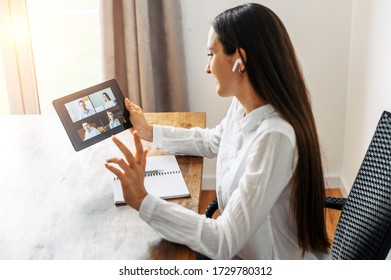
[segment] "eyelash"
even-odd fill
[[[214,55],[212,53],[208,53],[207,56],[212,57]]]

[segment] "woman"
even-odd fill
[[[116,127],[120,125],[121,124],[118,118],[114,118],[114,116],[112,112],[110,111],[106,111],[109,122],[109,128],[111,129]]]
[[[108,94],[105,92],[101,94],[103,95],[102,96],[105,102],[104,104],[104,108],[107,109],[116,105],[116,102],[110,98]]]
[[[217,83],[217,93],[223,97],[234,97],[226,116],[215,129],[187,129],[157,126],[150,126],[146,121],[141,109],[126,99],[126,105],[130,113],[135,132],[136,153],[134,158],[125,146],[114,137],[113,140],[125,155],[126,160],[115,158],[107,160],[106,167],[118,176],[121,181],[126,202],[132,207],[139,211],[140,217],[154,228],[165,239],[185,245],[213,259],[229,259],[235,257],[247,259],[310,259],[327,258],[330,245],[325,228],[323,204],[324,184],[319,143],[308,94],[292,44],[285,28],[277,16],[267,8],[258,4],[246,4],[225,11],[214,19],[208,38],[209,58],[205,72],[214,75]],[[153,142],[155,147],[171,152],[212,157],[217,157],[216,191],[221,215],[216,219],[208,219],[182,207],[162,200],[147,194],[143,184],[146,152],[142,148],[140,138]]]

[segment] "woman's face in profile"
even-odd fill
[[[208,60],[205,72],[213,75],[216,80],[216,91],[219,96],[225,97],[232,96],[236,96],[235,92],[238,86],[237,77],[238,73],[233,73],[232,68],[234,64],[234,56],[225,54],[223,46],[219,40],[216,32],[211,28],[209,32],[207,46],[209,59]]]

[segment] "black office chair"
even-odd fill
[[[333,259],[385,259],[390,251],[391,245],[391,113],[384,111],[378,124],[375,132],[350,192],[347,198],[341,198],[325,197],[325,207],[335,209],[341,210],[341,214],[337,226],[335,234],[331,253]],[[218,205],[217,200],[213,200],[204,214],[210,218],[217,209]]]

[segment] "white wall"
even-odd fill
[[[362,0],[355,0],[353,7],[353,24],[350,57],[349,81],[346,114],[346,128],[342,174],[342,180],[344,184],[346,193],[348,193],[356,175],[369,144],[376,126],[381,114],[384,110],[391,111],[391,84],[390,80],[391,74],[391,1],[385,0],[374,0],[370,1]],[[386,259],[391,260],[391,251]]]
[[[290,34],[298,56],[302,64],[303,70],[307,83],[312,95],[313,106],[324,154],[326,176],[339,178],[341,172],[345,125],[345,115],[351,23],[352,0],[298,0],[294,1],[284,0],[254,1],[265,5],[270,8],[281,18]],[[207,36],[210,24],[214,17],[226,9],[248,1],[206,0],[200,0],[196,1],[182,0],[186,58],[191,111],[207,111],[207,126],[212,127],[219,123],[226,113],[230,100],[218,97],[215,92],[215,83],[213,77],[204,73],[207,58],[206,51]],[[205,182],[204,188],[214,188],[215,160],[205,160],[204,172]]]
[[[344,147],[343,175],[342,177],[348,193],[353,182],[369,144],[378,121],[383,110],[391,111],[391,16],[391,1],[383,0],[374,0],[370,1],[362,0],[355,0],[353,10],[353,22],[350,71],[347,103],[346,126],[345,143]]]

